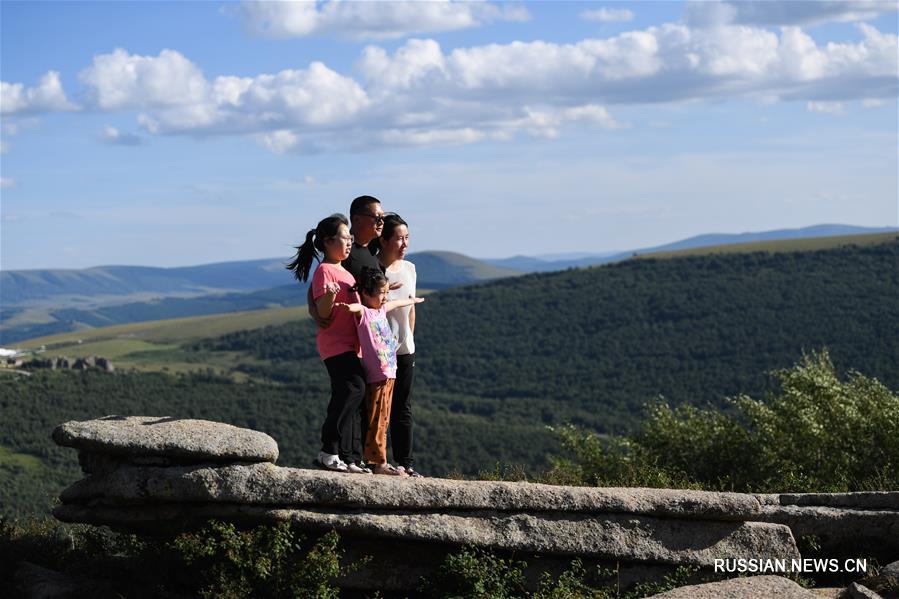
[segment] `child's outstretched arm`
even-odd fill
[[[334,308],[343,309],[350,313],[355,314],[361,314],[363,311],[363,305],[359,303],[350,304],[342,302],[337,302],[334,304]]]
[[[415,297],[408,298],[393,300],[389,301],[384,304],[384,309],[388,312],[396,308],[408,306],[420,303],[426,300],[425,298]]]

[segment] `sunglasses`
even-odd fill
[[[385,215],[377,215],[368,213],[359,212],[355,213],[355,215],[365,216],[374,219],[376,223],[383,223]]]

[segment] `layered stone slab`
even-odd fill
[[[156,467],[123,467],[78,481],[61,494],[63,502],[97,502],[109,505],[152,502],[223,502],[259,505],[303,505],[374,509],[411,509],[525,511],[640,514],[678,518],[742,521],[760,513],[761,507],[755,497],[745,494],[666,489],[565,487],[528,483],[485,481],[464,481],[430,478],[412,479],[372,476],[354,476],[324,471],[277,467],[271,464],[262,463],[251,465]]]
[[[682,587],[660,594],[652,595],[652,599],[708,599],[737,598],[760,598],[765,597],[783,599],[820,599],[820,595],[784,577],[767,575],[736,578],[717,582]]]
[[[278,447],[274,439],[265,433],[212,421],[163,417],[133,416],[108,416],[103,418],[85,421],[70,421],[57,426],[52,435],[54,441],[60,445],[77,449],[83,454],[94,454],[132,458],[151,458],[156,457],[182,461],[233,462],[276,462],[278,455]]]
[[[760,556],[788,559],[800,558],[790,529],[783,525],[755,522],[745,523],[671,519],[627,514],[513,513],[487,510],[471,511],[373,511],[285,508],[248,505],[203,503],[194,505],[96,506],[63,505],[54,509],[54,515],[62,521],[106,524],[145,531],[172,523],[180,527],[201,524],[210,518],[253,524],[289,521],[306,530],[322,531],[335,530],[343,536],[402,540],[461,546],[468,545],[504,551],[549,555],[566,555],[661,564],[711,566],[723,555],[749,559]]]
[[[793,493],[771,494],[755,494],[761,505],[794,506],[843,508],[858,510],[878,510],[899,511],[899,491],[874,491],[872,492],[837,493]]]

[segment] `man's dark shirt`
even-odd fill
[[[360,281],[363,268],[377,269],[384,273],[384,270],[376,256],[372,251],[371,244],[364,246],[357,245],[354,241],[350,254],[347,259],[341,263],[352,275],[357,282]]]

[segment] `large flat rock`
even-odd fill
[[[643,514],[676,518],[741,521],[759,513],[760,507],[755,497],[746,494],[664,489],[564,487],[522,482],[464,481],[431,478],[403,479],[380,476],[349,475],[317,470],[286,468],[263,463],[251,465],[156,467],[126,466],[76,482],[61,494],[64,503],[90,502],[109,505],[144,503],[196,502],[236,503],[252,505],[307,506],[357,508],[369,510],[394,509],[431,509]]]
[[[820,595],[813,592],[784,577],[768,575],[736,578],[717,582],[682,587],[663,593],[651,596],[655,599],[738,599],[761,598],[796,599],[820,599]]]
[[[870,547],[876,550],[877,554],[888,557],[899,554],[899,511],[846,509],[833,507],[794,505],[767,505],[762,507],[758,515],[749,519],[784,524],[789,526],[797,539],[807,536],[816,538],[816,542],[830,555],[844,555],[847,551],[854,557],[858,556],[860,547]]]
[[[103,524],[132,529],[159,529],[171,523],[178,527],[203,524],[208,517],[251,524],[290,521],[303,530],[319,531],[336,530],[342,537],[384,539],[485,547],[494,550],[539,554],[580,556],[676,565],[687,564],[711,567],[721,555],[748,558],[762,555],[790,560],[800,558],[790,529],[782,525],[753,522],[746,523],[681,520],[624,514],[513,513],[490,511],[371,511],[313,508],[303,509],[208,503],[192,505],[178,504],[116,507],[65,505],[54,508],[54,516],[63,521]]]
[[[57,426],[52,435],[54,441],[60,445],[75,448],[85,453],[112,455],[125,458],[132,457],[158,457],[191,462],[275,462],[278,456],[278,447],[274,439],[265,433],[212,421],[163,417],[131,416],[109,416],[86,421],[70,421]]]
[[[757,494],[756,496],[762,505],[822,507],[843,508],[859,510],[882,510],[899,511],[899,491],[873,491],[871,492],[836,493],[794,493],[772,494]]]

